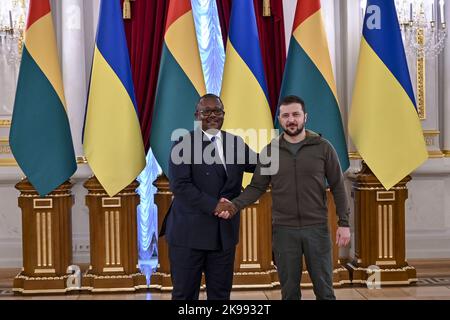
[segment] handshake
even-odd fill
[[[215,209],[214,215],[220,218],[225,219],[231,219],[236,214],[238,210],[234,204],[232,202],[225,198],[221,198],[217,205]]]

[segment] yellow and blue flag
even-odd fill
[[[428,157],[421,126],[416,109],[416,104],[401,36],[394,0],[368,0],[367,5],[354,90],[349,125],[349,132],[353,141],[361,156],[385,188],[389,189],[423,163]]]
[[[223,129],[238,129],[273,130],[273,122],[268,100],[268,93],[255,15],[253,0],[233,1],[230,22],[229,38],[227,45],[221,96],[226,112]],[[252,149],[258,152],[270,142],[270,131],[265,141],[246,141]]]
[[[31,0],[25,34],[25,39],[14,106],[10,135],[10,144],[13,155],[30,182],[41,196],[48,194],[71,177],[77,168],[65,100],[52,17],[49,0]]]
[[[132,79],[129,56],[124,29],[120,0],[101,0],[100,11],[87,105],[84,133],[84,152],[90,167],[103,187],[110,196],[117,194],[132,182],[145,167],[145,155],[142,137],[137,112],[137,107]]]

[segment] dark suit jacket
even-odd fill
[[[219,200],[223,197],[231,200],[241,193],[242,180],[244,171],[249,172],[254,172],[256,165],[248,163],[252,156],[256,159],[256,154],[248,147],[240,137],[222,131],[224,154],[227,163],[230,157],[234,157],[234,164],[227,164],[227,173],[223,168],[223,164],[206,164],[199,154],[200,145],[196,148],[197,156],[202,162],[194,165],[194,130],[174,144],[172,150],[184,139],[191,142],[189,159],[191,163],[174,164],[172,157],[169,157],[169,178],[170,188],[174,195],[173,202],[165,220],[165,233],[168,243],[172,245],[204,250],[225,250],[237,245],[239,237],[240,213],[236,214],[232,219],[226,220],[214,216],[214,210]],[[241,146],[245,152],[236,152],[236,148],[230,152],[227,148],[227,144],[232,138],[235,146]],[[210,144],[210,140],[200,142],[202,152]],[[197,134],[203,136],[201,129]],[[181,151],[179,155],[186,155]]]

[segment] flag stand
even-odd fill
[[[408,264],[406,260],[405,239],[405,202],[408,197],[408,190],[406,185],[412,178],[407,176],[389,190],[385,189],[366,164],[363,162],[361,172],[349,178],[352,182],[352,196],[354,200],[354,224],[355,246],[352,262],[347,265],[353,278],[352,283],[366,284],[370,286],[397,285],[407,285],[417,282],[416,269]]]
[[[86,204],[89,208],[90,248],[91,265],[82,278],[82,289],[94,292],[109,292],[134,291],[147,288],[145,275],[141,273],[138,264],[137,229],[137,206],[139,202],[139,195],[135,192],[139,185],[137,181],[133,182],[114,197],[108,195],[94,175],[83,184],[88,191],[86,198]]]
[[[37,294],[64,293],[73,290],[67,286],[69,276],[66,269],[72,264],[72,243],[71,210],[74,200],[71,190],[72,185],[68,180],[44,198],[40,196],[28,180],[24,179],[14,186],[21,192],[18,198],[18,204],[22,211],[22,234],[23,256],[23,269],[13,280],[13,293],[18,294]]]

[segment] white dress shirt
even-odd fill
[[[222,134],[220,130],[219,129],[215,135],[213,135],[208,133],[204,131],[203,132],[207,137],[209,140],[216,144],[216,146],[215,146],[218,153],[220,159],[224,167],[225,171],[227,171],[227,170],[224,157],[223,148],[223,139]],[[214,140],[213,138],[214,136]]]

